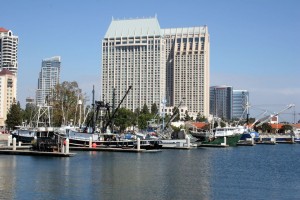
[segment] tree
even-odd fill
[[[156,104],[157,103],[153,103],[151,106],[151,114],[152,114],[156,115],[158,112],[159,111]]]
[[[225,127],[226,125],[226,123],[222,121],[221,120],[218,124],[218,122],[214,122],[213,128],[214,126],[214,128],[219,127],[219,123],[220,125],[220,127]]]
[[[32,121],[35,113],[36,107],[36,105],[32,103],[27,103],[24,111],[23,112],[22,117],[24,122],[27,122],[25,123],[30,124]]]
[[[196,122],[206,122],[207,120],[207,118],[199,112],[197,115],[196,120]]]
[[[191,117],[190,117],[187,110],[185,112],[185,116],[184,121],[189,121],[193,118]]]
[[[71,82],[65,81],[63,83],[56,85],[53,91],[53,93],[50,97],[50,101],[53,107],[53,122],[55,126],[60,126],[63,124],[67,124],[73,120],[75,124],[79,118],[78,100],[80,99],[83,103],[83,106],[86,100],[84,95],[81,90],[78,86],[77,82],[75,81]],[[83,118],[83,116],[80,117]]]
[[[153,119],[153,115],[149,113],[147,114],[140,114],[138,118],[138,125],[139,129],[146,129],[148,124],[147,125],[148,121],[151,121],[149,120]]]
[[[279,131],[281,133],[286,133],[288,131],[292,131],[293,129],[294,128],[290,125],[284,124],[286,125],[283,125]]]
[[[272,130],[272,128],[269,123],[264,123],[262,124],[260,129],[261,129],[263,133],[270,133]]]
[[[149,114],[149,110],[146,104],[147,103],[145,103],[141,111],[142,114]]]
[[[117,112],[114,120],[114,124],[120,128],[120,132],[122,132],[128,127],[133,125],[135,120],[135,118],[134,114],[131,110],[124,108],[120,108]]]
[[[18,126],[22,124],[22,110],[20,106],[20,105],[19,101],[17,104],[12,104],[12,105],[7,115],[6,124],[8,130],[12,130],[16,129],[16,126]]]

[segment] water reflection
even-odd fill
[[[135,199],[178,199],[195,198],[208,199],[210,195],[210,157],[208,152],[204,153],[198,150],[192,151],[164,151],[159,153],[136,154],[101,152],[79,152],[75,157],[69,158],[59,158],[20,156],[2,156],[0,163],[0,188],[1,194],[0,199],[22,199],[26,198],[49,199],[81,199],[82,197],[100,199]]]
[[[16,177],[14,173],[15,172],[16,164],[16,156],[12,156],[10,157],[1,155],[0,158],[0,199],[14,199],[14,189]]]
[[[274,145],[274,147],[259,147],[216,149],[170,150],[165,150],[159,153],[144,153],[140,154],[132,153],[94,152],[77,152],[76,156],[69,158],[36,157],[24,156],[0,156],[0,199],[146,199],[242,199],[246,193],[248,198],[256,199],[264,195],[274,198],[293,198],[294,191],[300,190],[299,177],[300,171],[298,167],[300,163],[296,156],[300,153],[299,146],[295,145],[286,146]],[[285,182],[290,184],[283,192],[280,188]],[[243,191],[242,194],[236,191]]]

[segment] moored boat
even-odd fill
[[[131,88],[130,86],[125,95],[113,113],[109,113],[110,106],[102,101],[94,101],[94,95],[93,97],[93,101],[91,113],[91,119],[88,120],[88,124],[84,122],[77,127],[70,127],[62,128],[60,132],[63,137],[69,139],[69,146],[88,147],[102,147],[125,148],[137,148],[137,138],[135,135],[128,137],[124,134],[120,134],[110,131],[110,127],[114,127],[112,123],[113,119],[121,104]],[[161,147],[159,141],[143,139],[142,140],[138,139],[140,140],[140,145],[139,145],[141,149],[157,149]],[[103,110],[107,110],[109,118],[105,122],[103,121],[104,126],[101,129],[96,126],[96,120],[101,109]]]
[[[241,126],[236,126],[238,127],[220,127],[214,128],[209,137],[205,138],[207,139],[200,144],[209,145],[220,145],[237,146],[238,141],[240,140],[242,135],[246,130],[245,128]]]
[[[51,106],[42,105],[38,105],[40,106],[37,106],[37,111],[30,125],[25,125],[17,127],[17,129],[11,132],[12,137],[17,139],[15,140],[25,143],[29,143],[35,139],[33,138],[54,138],[55,136],[55,131],[54,127],[51,126],[50,115],[50,110]]]

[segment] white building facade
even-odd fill
[[[115,88],[115,101],[117,105],[120,101],[129,87],[132,86],[131,90],[128,94],[122,105],[122,106],[132,110],[141,109],[145,103],[150,108],[153,103],[159,104],[161,100],[165,97],[166,86],[165,53],[165,46],[160,27],[156,18],[150,18],[152,19],[118,20],[113,20],[110,25],[102,42],[102,50],[103,92],[104,100],[111,103],[113,98],[113,88]]]
[[[42,62],[41,71],[39,74],[38,84],[38,88],[36,92],[36,104],[39,105],[45,105],[48,97],[50,97],[53,91],[54,88],[58,83],[59,85],[60,75],[61,60],[60,56],[57,56],[46,59],[45,58]]]
[[[138,108],[141,109],[145,103],[149,109],[154,102],[162,108],[161,103],[164,98],[167,101],[166,106],[178,106],[181,101],[187,106],[189,112],[196,113],[200,113],[206,116],[209,116],[209,36],[207,26],[200,27],[169,29],[161,29],[156,17],[145,19],[113,20],[110,25],[102,42],[102,66],[103,84],[102,91],[105,101],[112,102],[112,88],[116,88],[116,94],[115,98],[117,103],[122,98],[129,86],[133,87],[121,106],[134,110]]]
[[[163,29],[165,41],[166,41],[166,50],[167,60],[166,64],[167,72],[167,96],[166,98],[169,105],[178,106],[182,100],[185,106],[186,104],[189,114],[190,115],[197,116],[198,113],[207,117],[209,114],[209,89],[210,75],[209,68],[210,50],[208,28],[206,25],[201,27],[177,28]]]
[[[16,103],[16,90],[17,86],[16,84],[17,82],[16,75],[12,72],[5,68],[0,71],[0,129],[5,129],[5,122],[7,118],[7,115],[13,103]]]
[[[18,59],[17,55],[18,49],[18,36],[13,35],[12,31],[4,28],[0,27],[0,70],[3,69],[7,69],[13,73],[13,74],[17,75],[18,65]]]

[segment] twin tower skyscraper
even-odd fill
[[[149,108],[154,103],[159,106],[162,112],[162,101],[166,100],[166,106],[179,106],[181,101],[186,106],[190,116],[195,116],[199,113],[207,117],[209,115],[210,49],[209,35],[207,26],[183,28],[175,28],[161,29],[158,21],[156,17],[152,18],[117,20],[113,19],[106,33],[102,42],[102,75],[103,79],[102,92],[105,101],[111,102],[113,94],[113,88],[115,88],[115,98],[117,103],[121,100],[130,85],[132,89],[124,101],[122,105],[127,108],[133,110],[141,108],[146,104]]]

